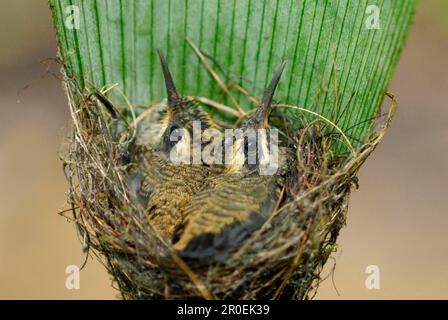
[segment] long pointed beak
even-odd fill
[[[252,116],[248,119],[247,124],[259,128],[263,128],[267,126],[268,122],[269,115],[271,111],[271,105],[274,93],[278,84],[286,64],[286,62],[283,62],[276,72],[269,85],[264,92],[263,97],[260,104],[257,109]]]
[[[167,92],[168,107],[175,109],[178,105],[179,106],[181,99],[181,97],[178,93],[173,80],[167,64],[165,59],[163,55],[159,49],[156,49],[159,56],[165,81],[166,88]]]

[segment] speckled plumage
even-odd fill
[[[148,221],[164,236],[170,240],[176,229],[184,219],[184,214],[183,209],[187,204],[193,195],[202,187],[204,179],[209,175],[209,169],[203,165],[173,164],[158,153],[148,148],[145,153],[141,153],[141,166],[145,168],[143,177],[140,184],[139,196],[144,199],[148,199],[146,204]]]
[[[181,146],[180,151],[192,150],[193,121],[199,121],[202,130],[215,126],[208,115],[197,106],[194,102],[182,97],[178,94],[163,56],[159,53],[167,89],[167,100],[165,112],[160,112],[161,119],[154,126],[159,132],[154,131],[151,126],[146,126],[151,134],[142,133],[137,140],[138,144],[135,147],[133,160],[134,166],[129,176],[133,187],[140,202],[146,209],[148,222],[163,236],[170,240],[176,230],[183,221],[185,217],[183,209],[194,194],[198,192],[203,185],[203,182],[213,169],[201,164],[177,164],[172,162],[170,158],[171,151]],[[170,137],[173,130],[184,130],[188,136],[183,138],[179,141],[171,141]]]
[[[180,232],[179,241],[174,244],[175,248],[181,251],[184,257],[202,259],[211,258],[217,261],[224,261],[227,257],[230,250],[241,243],[254,231],[259,228],[262,224],[272,213],[278,200],[283,180],[276,176],[261,176],[257,174],[247,176],[243,173],[224,173],[217,175],[211,175],[202,189],[185,208],[184,212],[185,218],[184,227]]]
[[[175,237],[174,247],[185,257],[203,260],[209,262],[223,262],[228,257],[229,253],[239,245],[265,222],[274,211],[276,204],[279,200],[280,192],[284,182],[283,177],[287,162],[287,155],[284,150],[279,150],[279,168],[273,175],[261,175],[259,170],[262,165],[259,161],[255,166],[246,163],[242,166],[230,164],[222,174],[209,176],[203,188],[184,209],[185,222]],[[261,103],[256,112],[247,119],[241,129],[267,129],[268,119],[272,97],[285,65],[282,65],[276,73],[265,93]],[[244,137],[233,144],[233,155],[240,148],[244,147]],[[264,146],[264,151],[268,146],[267,139],[261,139],[260,143]]]

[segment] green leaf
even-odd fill
[[[218,100],[223,93],[187,42],[187,37],[204,53],[213,58],[210,62],[223,80],[237,83],[259,98],[274,71],[284,59],[287,65],[275,97],[277,101],[299,106],[319,113],[329,119],[336,120],[339,127],[355,140],[365,139],[371,125],[370,119],[378,114],[378,109],[385,94],[411,22],[415,8],[415,0],[302,0],[218,0],[214,1],[196,0],[133,0],[50,0],[61,55],[67,66],[67,73],[77,78],[82,87],[89,83],[99,87],[115,82],[133,104],[146,104],[163,99],[165,92],[155,48],[161,48],[165,54],[180,92],[185,95],[196,95]],[[66,27],[75,12],[68,6],[79,8],[79,29]],[[234,94],[243,109],[253,108],[245,94]],[[366,27],[378,11],[379,29]],[[114,92],[110,98],[117,103],[122,103],[122,96]],[[290,110],[291,115],[299,115],[298,111]]]

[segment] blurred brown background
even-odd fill
[[[322,283],[317,298],[361,299],[398,298],[448,299],[448,124],[448,2],[444,0],[425,0],[420,3],[412,30],[390,88],[398,97],[399,109],[391,129],[382,143],[360,172],[360,189],[353,194],[347,225],[339,238],[340,249],[334,255],[337,265],[333,278],[337,291],[330,277]],[[118,297],[104,268],[95,259],[90,259],[86,267],[81,273],[81,290],[67,290],[65,286],[65,269],[69,264],[81,265],[84,257],[73,225],[57,214],[65,205],[66,184],[62,171],[59,155],[69,122],[68,108],[59,82],[46,72],[46,66],[39,61],[56,56],[56,47],[51,18],[46,1],[0,1],[4,10],[0,11],[0,194],[0,298],[114,299]],[[381,289],[368,291],[365,286],[367,265],[377,265],[380,269]],[[334,262],[330,260],[323,275],[330,273]]]

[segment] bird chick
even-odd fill
[[[162,67],[167,93],[167,100],[166,113],[162,122],[162,130],[159,141],[155,146],[140,146],[135,157],[135,161],[138,165],[139,174],[135,176],[134,183],[138,184],[137,196],[146,208],[148,222],[162,235],[170,239],[184,218],[181,210],[191,198],[202,186],[204,179],[210,174],[210,168],[199,162],[194,162],[195,152],[201,152],[192,148],[196,138],[199,145],[203,144],[201,137],[193,134],[195,122],[202,131],[215,126],[207,113],[199,109],[192,101],[180,96],[175,86],[167,64],[162,54],[158,51]]]
[[[211,175],[206,181],[202,189],[185,208],[186,221],[176,234],[174,246],[183,257],[208,261],[222,262],[226,260],[231,250],[242,243],[251,233],[259,228],[273,212],[279,199],[283,180],[282,174],[286,166],[284,149],[278,149],[278,169],[264,175],[262,171],[269,168],[271,159],[270,150],[277,147],[267,139],[269,134],[268,120],[271,109],[272,98],[284,68],[283,63],[271,81],[263,96],[261,103],[253,115],[249,117],[239,130],[241,134],[236,136],[231,149],[231,162],[226,168],[226,172],[220,175]],[[254,141],[248,138],[247,132],[258,131],[256,147]],[[256,157],[255,162],[250,163],[250,155],[255,153]]]

